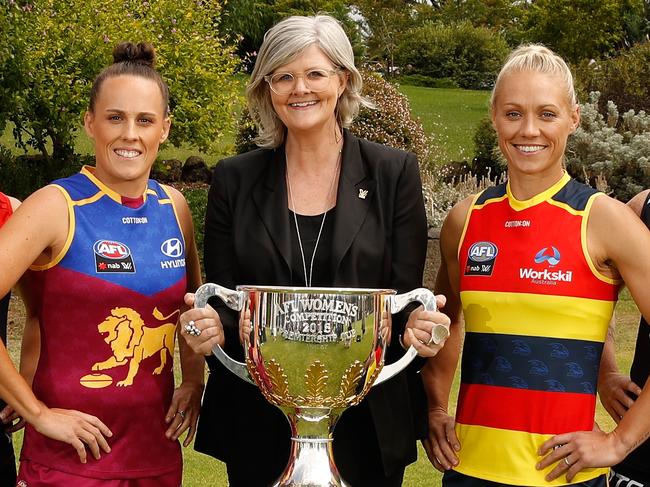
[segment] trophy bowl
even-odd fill
[[[406,367],[418,353],[411,346],[397,362],[384,366],[386,349],[390,342],[392,314],[401,311],[408,303],[420,301],[427,310],[436,311],[435,297],[429,290],[421,288],[399,295],[392,289],[322,288],[239,285],[235,291],[208,282],[196,291],[195,307],[205,307],[210,296],[218,296],[227,305],[240,313],[240,325],[244,331],[245,364],[232,359],[218,346],[213,349],[214,355],[233,373],[257,386],[268,401],[281,409],[289,420],[292,434],[291,452],[288,464],[275,487],[343,487],[348,485],[341,478],[332,456],[332,435],[336,422],[345,409],[359,403],[372,387],[392,377]],[[441,325],[434,328],[433,341],[440,344],[449,334],[447,327]]]

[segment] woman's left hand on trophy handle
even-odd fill
[[[434,357],[444,345],[446,339],[438,343],[433,342],[435,327],[444,326],[448,331],[451,322],[449,317],[440,311],[425,311],[422,305],[413,311],[410,315],[406,327],[403,342],[406,347],[413,345],[420,356],[425,357]],[[438,309],[442,308],[446,303],[446,299],[444,295],[436,295],[436,304]]]
[[[198,354],[206,355],[211,355],[213,348],[217,345],[223,346],[225,338],[221,321],[217,312],[209,305],[203,308],[193,308],[195,297],[194,293],[187,293],[184,298],[185,304],[191,308],[181,314],[179,321],[181,334],[193,351]]]

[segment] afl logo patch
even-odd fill
[[[494,243],[486,241],[480,241],[471,245],[468,251],[467,260],[464,272],[465,275],[482,276],[488,276],[492,275],[495,262],[498,252],[498,248]]]
[[[128,246],[118,241],[108,240],[97,240],[93,246],[97,273],[109,273],[113,272],[122,273],[134,273],[135,269],[131,252]]]
[[[166,256],[173,258],[177,258],[181,256],[183,252],[183,245],[180,239],[176,238],[170,238],[163,242],[161,246],[161,252]]]

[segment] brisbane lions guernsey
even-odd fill
[[[527,486],[562,485],[567,483],[564,475],[549,484],[543,478],[555,465],[544,471],[535,470],[538,447],[553,435],[579,430],[593,430],[597,380],[602,348],[617,297],[618,283],[599,273],[588,255],[586,237],[587,220],[594,200],[603,194],[573,180],[566,174],[557,184],[527,201],[516,201],[506,183],[487,189],[476,197],[468,215],[459,249],[460,292],[466,330],[461,370],[462,375],[456,417],[456,430],[461,444],[459,472],[470,476],[506,484]],[[606,473],[607,469],[588,469],[577,475],[572,483],[582,482]]]
[[[172,369],[176,323],[186,288],[185,244],[171,197],[157,182],[149,180],[142,205],[134,208],[122,204],[122,198],[95,178],[91,168],[84,167],[80,173],[53,183],[63,194],[69,206],[69,234],[63,250],[47,265],[32,268],[40,304],[41,353],[33,385],[36,396],[50,407],[75,409],[97,416],[114,434],[108,441],[112,451],[97,461],[89,453],[87,464],[81,464],[76,453],[70,446],[45,438],[28,425],[21,458],[64,472],[100,479],[125,479],[160,475],[181,470],[182,464],[179,444],[165,437],[166,424],[164,418],[171,401],[174,386]]]

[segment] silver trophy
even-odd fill
[[[244,331],[245,364],[232,359],[218,346],[213,349],[214,355],[231,371],[246,381],[256,384],[268,401],[281,409],[289,420],[292,436],[290,459],[275,487],[346,487],[335,465],[332,452],[332,435],[336,422],[345,409],[359,403],[373,386],[382,383],[404,369],[418,353],[411,346],[397,362],[384,366],[384,358],[390,339],[392,314],[400,311],[409,303],[419,300],[430,312],[437,309],[432,291],[422,288],[400,295],[389,289],[302,288],[265,286],[238,286],[236,292],[210,282],[197,289],[195,307],[205,307],[210,296],[218,296],[228,307],[240,312],[240,325]],[[440,344],[449,334],[447,327],[441,325],[434,328],[433,341]]]

